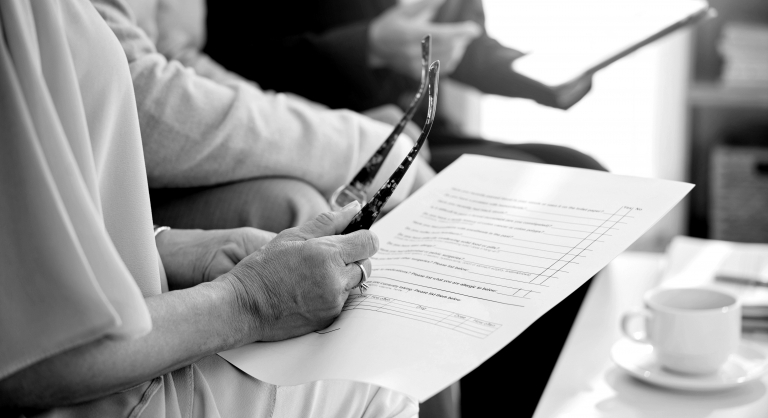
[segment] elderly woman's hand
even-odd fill
[[[231,270],[238,263],[250,254],[260,249],[275,237],[274,233],[253,228],[245,227],[235,229],[213,230],[195,230],[173,229],[160,233],[156,238],[158,250],[168,279],[170,290],[188,288],[203,282],[211,281]]]
[[[298,227],[283,231],[261,250],[247,257],[231,271],[217,280],[227,280],[235,287],[241,306],[253,321],[244,325],[253,341],[275,341],[302,335],[328,326],[339,314],[350,291],[360,283],[362,276],[361,269],[352,262],[361,261],[367,272],[371,271],[370,257],[378,251],[378,239],[372,232],[364,230],[345,235],[338,235],[347,225],[360,207],[355,201],[340,211],[321,214],[314,220]]]

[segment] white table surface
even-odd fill
[[[619,326],[620,317],[626,310],[641,307],[643,292],[658,285],[661,275],[662,255],[647,253],[624,253],[601,272],[592,284],[536,411],[534,418],[567,417],[642,417],[711,418],[768,417],[768,374],[759,380],[729,391],[709,393],[693,393],[667,390],[651,386],[631,377],[615,365],[610,358],[611,347],[622,335]],[[768,350],[768,337],[764,335],[748,337]]]

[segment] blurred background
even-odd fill
[[[503,142],[539,142],[566,145],[592,155],[612,172],[626,175],[654,177],[691,182],[697,185],[688,198],[631,248],[636,250],[663,251],[673,236],[681,234],[700,237],[750,242],[768,242],[768,0],[710,0],[710,4],[717,12],[717,16],[684,30],[678,31],[622,59],[596,74],[592,90],[587,97],[567,111],[545,107],[527,100],[487,95],[453,84],[441,92],[449,105],[441,110],[460,113],[465,132]],[[535,15],[551,19],[547,2],[528,0],[484,0],[488,30],[493,37],[512,46],[535,46],[537,42],[554,42],[559,37],[568,37],[574,21],[563,21],[556,33],[546,32],[536,39],[520,40],[517,31],[523,26],[536,27]],[[523,18],[513,11],[522,4],[532,12]]]

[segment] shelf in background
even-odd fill
[[[736,107],[757,108],[768,108],[768,85],[763,84],[736,86],[710,82],[696,82],[691,85],[689,92],[689,101],[690,105],[700,107],[715,107],[732,108]]]

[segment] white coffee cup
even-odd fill
[[[627,337],[636,341],[652,344],[659,365],[672,371],[688,374],[708,374],[716,372],[736,349],[740,341],[741,327],[741,307],[736,297],[723,291],[705,288],[661,288],[648,291],[644,297],[645,309],[626,313],[622,319],[622,330]],[[629,327],[635,318],[644,318],[644,332],[632,332]]]

